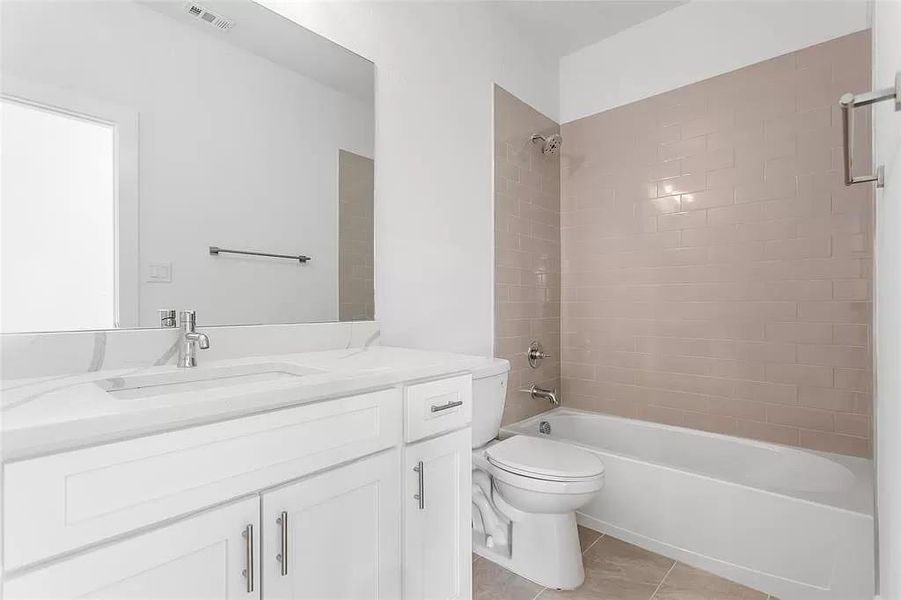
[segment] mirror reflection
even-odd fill
[[[195,309],[202,325],[310,322],[373,319],[373,64],[248,0],[121,2],[3,2],[0,112],[2,155],[2,314],[2,332],[160,327],[160,309]]]

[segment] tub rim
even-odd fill
[[[563,437],[556,438],[586,449],[603,454],[609,454],[631,462],[649,464],[672,471],[680,472],[757,492],[790,498],[794,500],[869,518],[875,518],[874,460],[870,459],[826,452],[805,448],[656,422],[575,408],[561,406],[501,427],[500,435],[539,435],[536,431],[525,431],[528,425],[539,422],[549,416],[560,415],[580,415],[623,422],[633,425],[726,441],[765,449],[775,447],[782,451],[789,450],[794,452],[810,454],[836,463],[848,469],[854,477],[854,483],[846,492],[831,492],[825,493],[779,490],[756,486],[691,469],[650,460],[646,458],[581,442]],[[856,500],[855,496],[862,494],[863,498]]]

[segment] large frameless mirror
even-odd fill
[[[373,319],[373,73],[372,63],[249,0],[207,1],[11,1],[3,2],[0,90],[2,165],[2,291],[0,321],[3,333],[161,326],[161,309],[196,309],[200,325],[314,322]]]

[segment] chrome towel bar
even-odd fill
[[[243,255],[259,256],[266,257],[290,259],[299,261],[301,263],[305,263],[311,259],[310,257],[302,255],[289,255],[270,253],[251,251],[227,249],[214,246],[209,246],[209,255],[217,255],[225,253]]]
[[[895,111],[901,111],[901,72],[896,74],[894,87],[886,88],[861,94],[845,94],[840,98],[839,103],[842,113],[843,137],[844,172],[845,185],[849,186],[853,184],[870,182],[875,181],[879,188],[884,187],[884,166],[879,165],[873,175],[852,176],[853,160],[853,143],[854,129],[853,108],[865,106],[887,100],[895,100]]]

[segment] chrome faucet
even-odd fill
[[[195,331],[196,323],[196,313],[192,310],[187,310],[179,313],[179,348],[178,367],[187,368],[195,367],[197,365],[196,354],[197,345],[201,349],[208,349],[210,345],[209,337],[206,334]]]
[[[532,399],[545,399],[555,406],[560,406],[560,401],[557,394],[557,389],[549,390],[533,385],[531,387],[521,391],[529,393]]]

